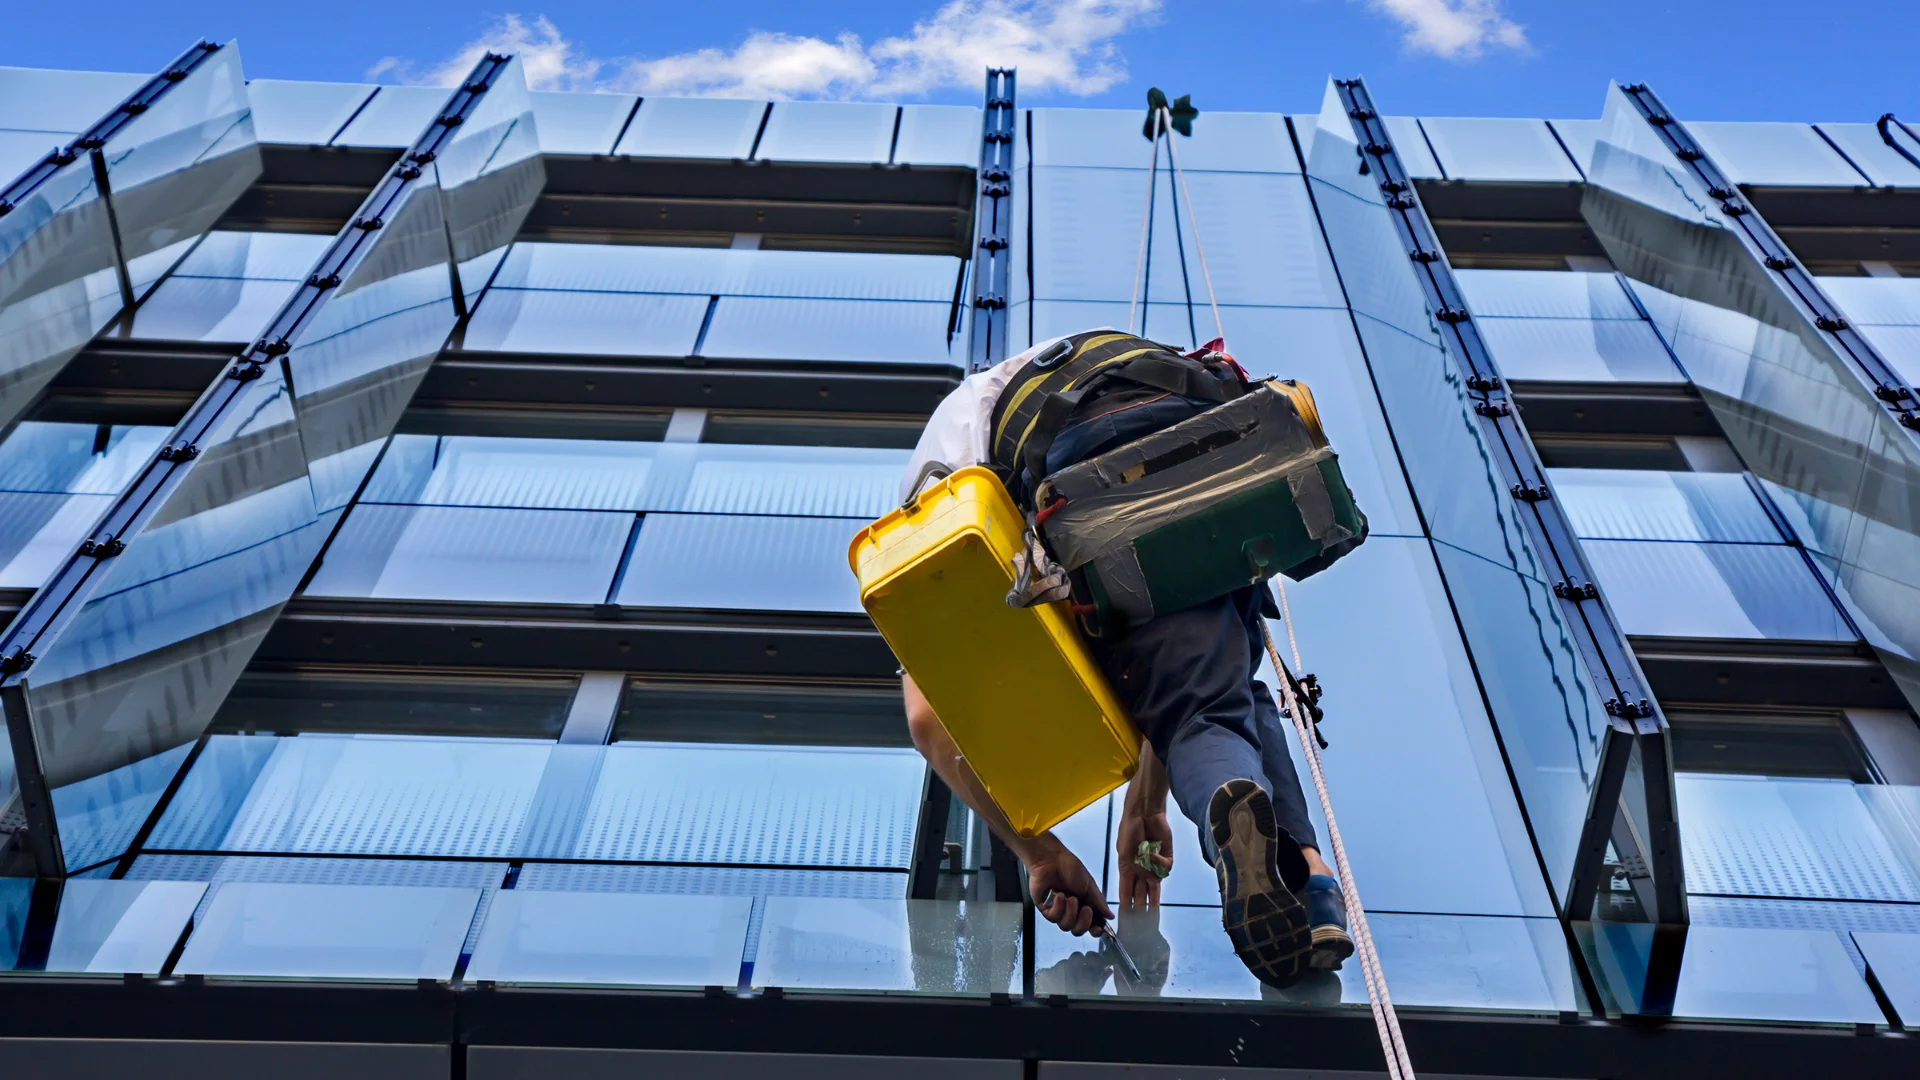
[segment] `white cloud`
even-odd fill
[[[446,60],[422,70],[410,61],[388,56],[370,68],[367,77],[430,85],[457,84],[486,50],[520,55],[533,89],[610,90],[685,96],[871,98],[912,97],[950,88],[978,89],[988,66],[1017,66],[1021,90],[1098,94],[1126,80],[1127,72],[1114,38],[1157,17],[1162,0],[950,0],[905,33],[866,44],[858,35],[845,31],[832,40],[755,29],[733,48],[711,47],[664,57],[596,58],[583,51],[544,16],[506,15]]]
[[[1369,7],[1401,24],[1405,29],[1403,43],[1410,51],[1431,53],[1446,59],[1475,59],[1491,46],[1524,52],[1531,51],[1524,27],[1507,17],[1500,7],[1501,0],[1366,0]]]

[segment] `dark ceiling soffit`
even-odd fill
[[[928,415],[959,380],[958,368],[912,364],[866,364],[576,356],[446,351],[433,363],[413,401],[419,406],[539,405],[636,408],[691,407]]]
[[[1628,865],[1650,869],[1652,878],[1632,878],[1643,909],[1659,924],[1685,926],[1686,910],[1679,836],[1664,723],[1622,633],[1612,619],[1537,456],[1506,385],[1477,328],[1416,191],[1362,79],[1333,80],[1363,154],[1377,162],[1383,196],[1449,348],[1462,367],[1475,416],[1496,467],[1519,503],[1517,516],[1536,550],[1554,566],[1559,579],[1555,589],[1565,622],[1611,719],[1570,883],[1565,883],[1564,918],[1588,919],[1594,899],[1611,879],[1605,855],[1610,841]],[[1678,968],[1649,975],[1668,994]],[[1661,1012],[1665,1004],[1658,995],[1644,1003],[1648,1011]],[[1635,822],[1622,812],[1628,805],[1640,809],[1645,818]],[[1635,788],[1625,788],[1632,772]]]
[[[1032,1003],[801,992],[739,996],[728,990],[680,992],[607,989],[451,987],[430,981],[397,986],[289,981],[102,979],[0,974],[0,1036],[58,1039],[177,1039],[739,1052],[746,1031],[755,1053],[965,1057],[976,1060],[1034,1060],[1316,1070],[1377,1071],[1380,1051],[1367,1011],[1265,1003],[1219,1004],[1196,1001],[1058,999]],[[1705,1075],[1738,1075],[1749,1080],[1798,1080],[1809,1075],[1895,1076],[1911,1070],[1914,1046],[1903,1035],[1780,1025],[1602,1023],[1581,1018],[1447,1012],[1401,1006],[1401,1023],[1424,1068],[1451,1075],[1556,1077],[1631,1076],[1645,1080],[1686,1080]]]

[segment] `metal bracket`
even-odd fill
[[[1600,598],[1597,586],[1592,581],[1577,584],[1570,580],[1563,580],[1555,583],[1553,587],[1554,594],[1560,598],[1577,602]]]
[[[117,556],[125,551],[125,543],[117,537],[111,537],[103,541],[85,540],[78,546],[78,555],[98,560]]]

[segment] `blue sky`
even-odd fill
[[[989,58],[1019,63],[1023,104],[1140,105],[1148,84],[1191,94],[1203,109],[1315,111],[1327,73],[1364,73],[1383,110],[1418,115],[1595,116],[1607,79],[1648,80],[1682,117],[1722,120],[1870,120],[1889,110],[1920,121],[1920,81],[1911,74],[1920,7],[1914,0],[1691,0],[1687,2],[1572,0],[856,0],[803,4],[748,0],[702,0],[698,3],[490,0],[480,5],[442,0],[175,0],[165,3],[16,4],[0,42],[0,65],[151,71],[198,36],[239,40],[250,77],[441,82],[483,44],[521,49],[540,83],[554,89],[977,102],[979,70]]]

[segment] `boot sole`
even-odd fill
[[[1313,942],[1305,906],[1278,877],[1279,832],[1269,796],[1250,780],[1235,780],[1226,785],[1209,808],[1210,825],[1217,853],[1216,868],[1221,888],[1223,926],[1238,957],[1255,976],[1272,987],[1283,988],[1298,982],[1308,971]]]
[[[1353,955],[1355,947],[1350,935],[1338,926],[1326,925],[1313,928],[1311,933],[1312,949],[1309,965],[1312,970],[1335,970],[1341,967],[1344,961]]]

